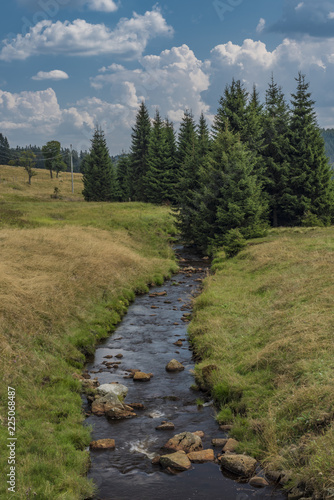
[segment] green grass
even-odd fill
[[[292,485],[300,484],[324,497],[333,488],[334,464],[334,400],[334,323],[333,308],[334,286],[334,228],[299,228],[272,231],[265,239],[250,241],[246,249],[232,259],[226,259],[223,253],[218,254],[213,263],[214,274],[206,280],[203,294],[196,299],[194,317],[190,327],[190,336],[195,350],[202,360],[196,368],[197,384],[211,390],[219,408],[217,418],[223,424],[233,424],[232,436],[240,440],[240,450],[260,458],[266,467],[292,471]]]
[[[11,493],[12,499],[61,500],[79,500],[91,496],[94,489],[86,477],[89,464],[89,453],[85,450],[90,441],[90,430],[83,426],[84,419],[80,394],[81,384],[71,376],[82,371],[87,354],[93,353],[97,342],[111,334],[137,293],[146,292],[151,283],[160,284],[177,269],[170,243],[176,233],[168,208],[137,203],[113,204],[83,202],[81,194],[81,176],[75,176],[75,194],[72,198],[68,176],[63,173],[62,200],[50,198],[54,188],[60,180],[50,180],[47,171],[39,171],[29,187],[20,168],[0,167],[0,298],[0,350],[2,383],[0,393],[0,445],[2,450],[7,450],[7,386],[15,387],[16,391],[17,446],[16,453],[16,493]],[[0,484],[0,498],[6,498],[7,453],[1,453],[0,468],[4,476]]]

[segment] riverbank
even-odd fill
[[[36,499],[79,500],[92,494],[94,485],[85,477],[89,466],[89,455],[86,449],[90,441],[90,431],[83,424],[82,402],[80,394],[81,384],[71,376],[75,372],[80,373],[85,363],[85,355],[92,353],[97,342],[108,335],[119,321],[136,294],[144,293],[152,283],[159,284],[177,268],[169,242],[175,231],[168,208],[136,203],[127,204],[83,203],[78,193],[73,200],[51,198],[55,182],[51,186],[45,172],[39,172],[39,185],[30,190],[26,182],[19,178],[19,169],[0,166],[2,182],[0,186],[0,271],[2,279],[0,291],[0,342],[2,382],[1,386],[0,469],[3,476],[0,482],[0,497]],[[8,431],[8,385],[15,390],[15,410],[16,426],[13,437]],[[8,464],[7,449],[8,437],[15,438],[15,457],[13,464]],[[6,475],[12,472],[15,484],[15,492],[7,492]],[[81,181],[77,176],[75,185],[77,192]],[[8,171],[11,177],[4,182]]]
[[[196,369],[198,383],[212,392],[220,410],[217,416],[220,423],[233,425],[231,435],[240,442],[239,449],[260,459],[267,469],[292,473],[288,488],[297,488],[304,495],[313,492],[315,498],[328,498],[333,494],[334,450],[333,406],[334,379],[333,307],[334,285],[333,281],[334,267],[334,228],[297,229],[272,231],[266,239],[250,241],[247,248],[234,258],[226,260],[223,253],[218,254],[213,263],[213,275],[206,279],[203,293],[196,299],[193,320],[190,326],[190,336],[195,351],[201,360]]]

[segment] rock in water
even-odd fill
[[[104,415],[112,419],[118,420],[123,419],[135,417],[136,415],[131,408],[121,403],[117,396],[112,393],[108,393],[108,394],[95,400],[92,404],[92,413],[99,416]]]
[[[198,463],[213,462],[215,459],[214,452],[211,448],[206,450],[192,452],[187,455],[190,461],[194,463]]]
[[[166,366],[166,371],[170,372],[174,372],[183,371],[185,368],[180,362],[174,359],[173,358]]]
[[[250,485],[254,487],[260,488],[268,486],[270,484],[262,477],[256,476],[252,478],[251,478],[249,482]]]
[[[183,471],[189,470],[191,467],[191,463],[189,459],[184,451],[178,451],[178,452],[170,454],[171,455],[164,455],[160,457],[160,464],[165,468],[169,468],[169,467],[176,470]]]
[[[142,382],[146,382],[150,381],[152,375],[142,372],[136,372],[134,375],[133,380],[136,381]]]
[[[184,432],[176,435],[172,438],[164,445],[163,449],[177,451],[181,450],[187,453],[202,450],[203,447],[201,438],[193,433],[188,432]]]
[[[127,393],[128,393],[128,389],[125,385],[119,384],[103,384],[98,387],[97,392],[102,395],[106,395],[110,393],[111,393],[117,396],[126,397]]]
[[[221,460],[221,466],[231,472],[237,475],[244,477],[250,477],[254,474],[256,466],[257,461],[251,457],[244,455],[235,455],[231,454],[229,455],[223,455],[220,460]]]
[[[225,453],[229,452],[232,453],[236,451],[238,445],[239,445],[238,441],[232,438],[229,438],[224,446],[222,451]]]
[[[100,439],[102,440],[92,441],[90,444],[90,448],[93,449],[115,449],[115,440],[113,439]]]

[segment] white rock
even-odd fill
[[[97,389],[97,392],[102,395],[113,394],[117,396],[121,396],[124,397],[126,396],[128,392],[128,388],[125,386],[121,384],[102,384],[104,385],[100,385]]]

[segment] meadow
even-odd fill
[[[332,498],[334,490],[334,400],[334,323],[333,308],[334,286],[334,227],[328,228],[297,228],[272,230],[264,239],[249,241],[247,248],[232,259],[227,259],[222,251],[213,260],[212,274],[205,282],[203,293],[196,300],[193,320],[190,327],[190,335],[196,354],[201,360],[197,367],[197,382],[204,388],[211,390],[218,407],[217,420],[222,424],[232,424],[231,436],[239,441],[239,450],[261,459],[267,470],[277,470],[291,478],[288,487],[297,487],[315,498]]]
[[[137,293],[147,292],[151,283],[162,284],[164,279],[177,269],[170,243],[176,232],[168,208],[138,203],[87,203],[83,201],[81,174],[75,174],[74,195],[72,194],[70,174],[62,173],[59,179],[51,179],[48,171],[38,170],[29,187],[26,174],[22,168],[0,166],[0,348],[2,384],[0,394],[1,408],[0,447],[5,451],[8,437],[7,422],[7,385],[16,389],[16,492],[11,494],[12,498],[71,500],[86,498],[93,494],[93,486],[85,477],[89,464],[89,454],[86,450],[90,440],[90,430],[82,425],[84,421],[80,391],[80,382],[73,378],[73,373],[80,373],[84,366],[86,356],[93,352],[97,342],[110,334]],[[0,484],[0,498],[6,497],[5,473],[9,472],[6,453],[1,453],[0,468],[4,477]],[[55,188],[58,188],[58,198],[54,198]]]

